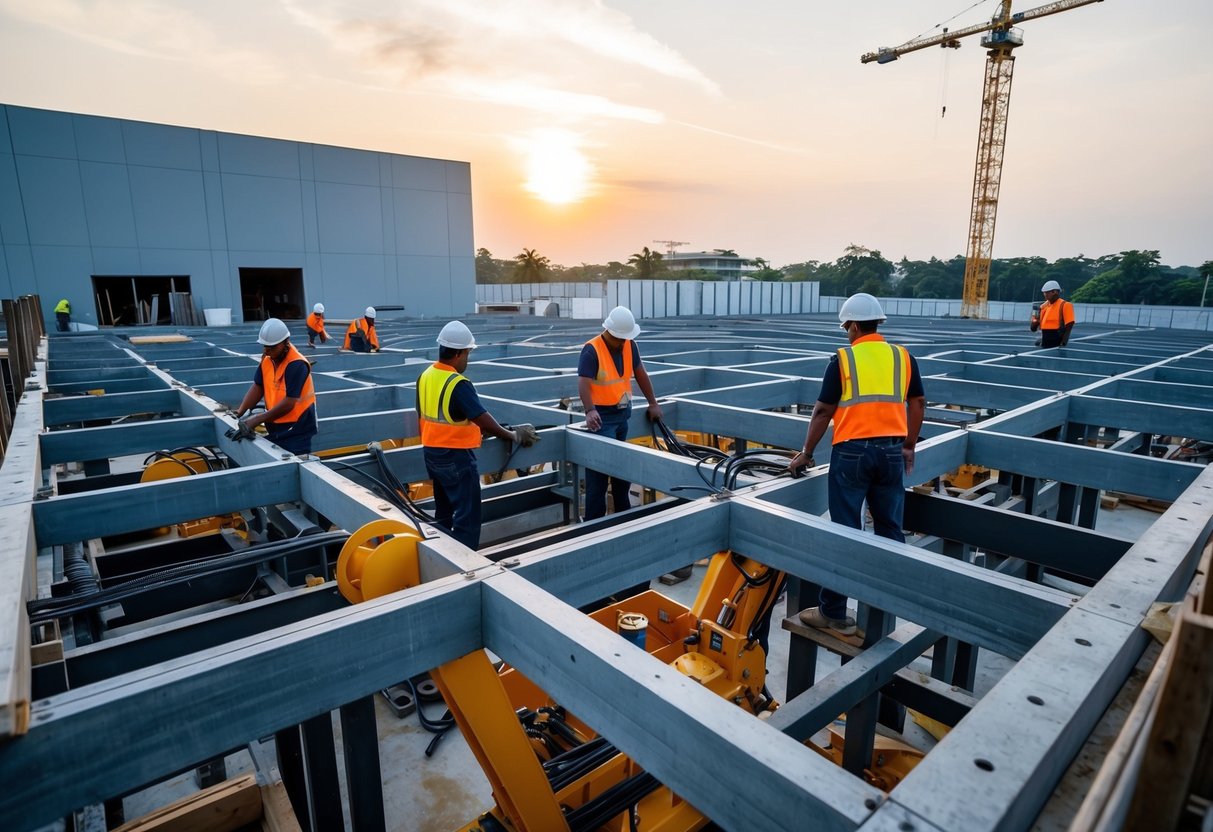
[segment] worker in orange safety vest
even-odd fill
[[[263,349],[263,356],[254,374],[251,385],[236,412],[236,417],[249,432],[259,424],[265,424],[268,439],[290,453],[302,455],[310,454],[312,439],[317,433],[316,401],[310,363],[290,342],[288,327],[279,318],[269,318],[263,324],[257,338]],[[264,398],[266,411],[242,419],[242,417]]]
[[[877,535],[903,543],[904,475],[913,471],[915,449],[925,410],[925,394],[917,363],[905,348],[888,342],[876,330],[886,318],[876,297],[863,292],[846,299],[839,312],[841,327],[847,334],[849,346],[839,349],[825,370],[821,388],[811,416],[803,448],[788,464],[793,476],[816,464],[812,453],[833,420],[832,450],[828,474],[828,504],[832,522],[863,529],[863,505],[866,500]],[[801,611],[799,618],[806,624],[848,635],[857,634],[856,620],[847,614],[847,596],[822,586],[818,606]]]
[[[375,329],[376,309],[368,306],[363,317],[358,318],[351,322],[345,334],[343,349],[358,352],[378,352],[380,348],[379,340]]]
[[[308,331],[308,341],[307,346],[315,348],[314,342],[318,337],[322,344],[328,340],[329,336],[324,326],[325,307],[323,303],[316,303],[306,320],[306,324]]]
[[[1040,347],[1047,348],[1065,346],[1068,342],[1075,320],[1073,305],[1061,298],[1061,287],[1057,281],[1051,279],[1043,285],[1041,290],[1045,300],[1040,306],[1038,311],[1034,310],[1030,325],[1031,332],[1041,331]]]

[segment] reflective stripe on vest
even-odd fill
[[[288,413],[273,420],[273,424],[287,424],[296,422],[315,402],[314,386],[309,363],[293,345],[289,345],[288,351],[281,363],[275,365],[268,356],[263,356],[260,366],[266,409],[270,410],[287,397],[285,374],[288,367],[293,361],[300,361],[309,367],[309,371],[297,402]]]
[[[834,416],[833,443],[862,438],[907,436],[906,401],[911,371],[908,352],[902,347],[887,343],[881,336],[864,336],[849,347],[838,350],[842,395]]]
[[[624,340],[622,349],[623,363],[623,374],[618,372],[612,355],[603,337],[600,335],[588,342],[594,347],[598,360],[598,371],[596,377],[590,381],[592,404],[604,406],[617,406],[631,400],[631,384],[633,373],[632,346],[630,341]]]
[[[480,446],[482,439],[480,428],[469,420],[453,421],[450,412],[451,395],[457,382],[467,380],[450,366],[437,362],[422,373],[417,384],[417,403],[421,443],[426,447],[472,449]]]

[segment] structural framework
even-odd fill
[[[0,479],[0,688],[4,691],[0,783],[0,828],[27,830],[277,734],[281,764],[309,785],[294,804],[304,823],[323,829],[333,810],[307,797],[336,791],[331,712],[340,710],[348,817],[355,829],[382,828],[383,798],[370,697],[375,691],[484,647],[519,669],[723,829],[964,830],[1027,828],[1148,644],[1141,623],[1151,603],[1181,596],[1213,527],[1213,470],[1151,452],[1177,438],[1213,440],[1213,353],[1196,333],[1089,326],[1067,348],[1037,352],[1021,327],[952,320],[892,321],[882,330],[918,357],[930,407],[910,485],[905,518],[911,541],[900,545],[826,521],[826,469],[800,479],[748,480],[711,494],[693,460],[585,433],[563,399],[576,399],[576,354],[595,329],[574,321],[513,317],[472,320],[479,348],[468,374],[499,421],[540,425],[542,441],[509,459],[509,466],[548,470],[484,487],[487,545],[477,554],[430,530],[420,548],[422,585],[354,607],[336,593],[328,529],[354,530],[375,519],[408,519],[374,490],[380,471],[361,449],[370,441],[417,436],[413,383],[434,354],[437,322],[383,322],[384,353],[364,356],[317,351],[318,453],[349,448],[345,456],[300,460],[263,440],[235,443],[224,435],[235,421],[223,410],[246,390],[258,349],[252,327],[192,331],[188,343],[133,344],[121,333],[53,338],[26,385]],[[576,611],[580,605],[727,548],[796,576],[789,613],[813,583],[825,583],[881,611],[878,637],[864,654],[812,685],[815,646],[795,633],[788,672],[789,701],[765,722],[723,701]],[[828,357],[841,343],[835,320],[803,318],[666,320],[648,325],[640,343],[671,428],[783,448],[799,448]],[[241,531],[129,545],[152,529],[234,514],[271,542],[319,532],[318,548],[161,585],[132,599],[62,616],[55,634],[30,599],[63,593],[82,552],[101,588],[204,555],[240,555]],[[899,786],[886,794],[801,744],[844,710],[854,737],[872,737],[879,693],[955,726]],[[632,512],[580,524],[574,486],[586,467],[621,476],[665,496]],[[1096,530],[1101,489],[1171,504],[1135,543]],[[215,449],[223,467],[146,483],[123,462],[182,447]],[[980,700],[968,689],[979,649],[1010,657],[1014,667]],[[996,473],[964,496],[928,487],[965,464]],[[406,484],[426,477],[419,447],[400,447],[386,453],[392,472]],[[482,471],[504,467],[508,450],[491,440],[480,451]],[[934,644],[934,679],[903,669]],[[291,738],[308,751],[291,767],[281,757]],[[630,433],[647,435],[643,410],[637,407]],[[720,784],[745,784],[745,800]]]

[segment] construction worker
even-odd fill
[[[70,313],[71,311],[69,299],[64,298],[57,303],[54,309],[57,321],[57,331],[62,332],[66,332],[70,330]]]
[[[355,319],[349,326],[346,332],[343,348],[357,352],[378,352],[380,348],[378,337],[375,328],[376,311],[374,307],[368,306],[363,317]]]
[[[1041,331],[1040,347],[1051,348],[1067,345],[1075,321],[1072,303],[1061,299],[1061,287],[1057,281],[1049,280],[1041,288],[1044,300],[1038,311],[1034,309],[1030,326],[1031,332]]]
[[[828,505],[832,522],[862,530],[865,498],[878,536],[903,542],[904,474],[913,471],[915,446],[925,411],[924,389],[916,361],[904,347],[889,344],[876,330],[886,318],[878,301],[871,294],[859,293],[845,300],[838,317],[851,345],[838,350],[824,372],[821,389],[813,410],[803,449],[790,461],[789,468],[795,477],[804,468],[816,465],[813,453],[833,418],[832,450],[828,475]],[[847,615],[847,597],[822,586],[819,605],[802,611],[798,617],[807,625],[853,636],[857,631],[855,619]]]
[[[479,544],[481,529],[480,480],[475,449],[479,447],[485,434],[525,447],[532,445],[539,437],[532,424],[521,424],[511,429],[500,425],[481,403],[472,382],[464,376],[471,350],[477,347],[470,329],[460,321],[451,321],[443,327],[437,339],[439,347],[438,361],[424,370],[417,382],[416,408],[426,469],[433,483],[436,524],[465,546],[474,550]]]
[[[586,427],[592,432],[622,441],[626,440],[632,408],[632,376],[648,401],[647,414],[650,421],[660,420],[663,415],[654,393],[651,381],[634,340],[642,332],[631,311],[624,306],[616,306],[603,322],[603,332],[585,344],[580,355],[578,367],[578,389],[586,417]],[[606,515],[607,474],[586,469],[585,520],[591,520]],[[610,477],[615,512],[630,509],[629,482]]]
[[[263,348],[263,356],[253,377],[252,383],[235,415],[249,432],[259,424],[266,424],[268,439],[286,451],[299,455],[310,454],[312,438],[317,432],[317,419],[313,381],[309,361],[290,343],[287,325],[278,318],[269,318],[262,325],[257,339]],[[264,398],[265,412],[241,418]]]
[[[315,348],[314,340],[318,337],[322,344],[328,340],[329,336],[324,327],[325,306],[321,303],[316,303],[306,320],[306,324],[308,331],[308,347]]]

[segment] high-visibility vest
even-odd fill
[[[1066,325],[1074,322],[1072,304],[1068,304],[1064,299],[1059,298],[1056,302],[1045,302],[1040,309],[1040,330],[1063,330]]]
[[[842,383],[842,396],[834,415],[833,444],[855,439],[877,437],[905,437],[907,433],[906,401],[911,371],[909,355],[905,348],[887,343],[881,335],[875,333],[858,338],[851,346],[838,350],[838,362]]]
[[[345,336],[344,349],[350,349],[350,336],[356,332],[361,331],[363,336],[371,347],[377,349],[379,348],[379,343],[375,329],[368,325],[364,317],[361,317],[351,322]]]
[[[600,335],[588,342],[596,350],[598,361],[598,371],[596,377],[590,381],[591,387],[591,400],[594,405],[609,406],[617,406],[631,400],[631,385],[633,373],[632,346],[630,341],[625,340],[622,347],[623,363],[623,373],[619,373],[609,349],[603,337]]]
[[[302,362],[310,368],[302,390],[296,403],[288,413],[273,420],[273,424],[293,423],[299,420],[315,402],[314,386],[309,363],[293,345],[289,345],[288,353],[279,364],[275,365],[269,356],[263,356],[260,367],[266,410],[271,410],[280,402],[287,397],[285,374],[289,365],[296,361]]]
[[[425,447],[471,449],[480,447],[482,439],[480,428],[468,419],[456,421],[452,418],[450,412],[451,397],[456,384],[467,379],[450,366],[437,361],[422,373],[417,384],[417,403],[421,443]]]
[[[311,330],[318,333],[323,333],[327,338],[327,333],[324,327],[324,317],[314,312],[309,314],[306,323],[307,327]]]
[[[57,304],[54,310],[55,313],[66,313],[70,314],[70,302],[66,299],[61,299]]]

